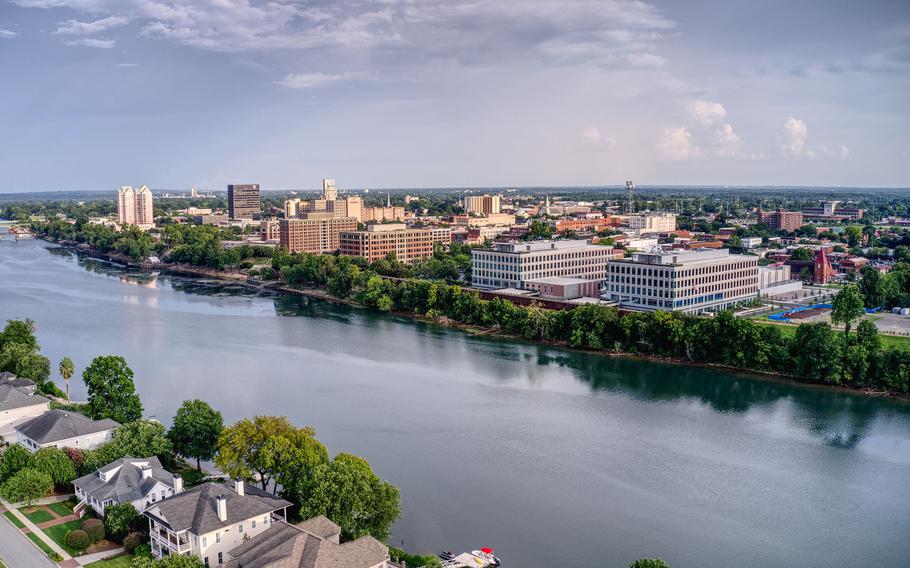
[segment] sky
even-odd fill
[[[631,178],[639,185],[813,185],[873,187],[910,187],[910,2],[903,0],[698,1],[532,0],[357,0],[349,2],[278,0],[0,0],[0,192],[107,189],[144,183],[155,189],[223,189],[228,182],[260,183],[264,189],[316,188],[323,177],[337,178],[339,187],[380,188],[618,185]]]

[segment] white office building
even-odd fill
[[[668,251],[657,250],[636,253],[629,259],[616,260],[609,264],[606,291],[608,299],[617,301],[622,308],[637,310],[659,310],[698,313],[723,310],[758,297],[758,256],[732,255],[728,249],[704,249],[689,251]]]
[[[608,246],[594,245],[585,240],[546,241],[495,243],[491,249],[472,250],[472,285],[477,288],[486,289],[516,288],[524,290],[526,281],[555,277],[570,277],[596,280],[600,282],[605,280],[608,260],[615,254],[614,249]]]
[[[622,217],[622,223],[638,233],[640,235],[658,233],[666,233],[676,230],[676,215],[672,213],[641,213],[643,214],[631,215]]]

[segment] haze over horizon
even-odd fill
[[[910,2],[745,2],[502,1],[498,3],[378,0],[338,3],[323,2],[215,0],[182,4],[160,0],[0,0],[0,64],[5,87],[0,94],[0,193],[114,188],[125,184],[222,190],[228,181],[259,183],[265,188],[312,188],[324,177],[335,177],[340,187],[400,188],[455,187],[613,186],[632,178],[641,185],[907,187],[910,183]]]

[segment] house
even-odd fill
[[[112,438],[114,432],[121,424],[110,419],[94,420],[80,414],[59,409],[55,409],[17,425],[14,429],[19,443],[26,447],[29,451],[34,452],[43,447],[70,447],[80,449],[93,449]]]
[[[339,543],[340,528],[324,516],[318,516],[293,526],[280,521],[274,523],[264,532],[229,551],[230,559],[225,564],[226,568],[269,568],[278,566],[292,568],[391,568],[388,547],[371,536],[365,536],[343,544]]]
[[[19,388],[31,394],[35,393],[37,389],[37,383],[30,379],[19,377],[12,373],[8,372],[0,372],[0,385],[7,385]]]
[[[89,505],[99,516],[104,517],[106,507],[113,504],[131,503],[137,511],[142,512],[152,504],[183,491],[183,479],[165,470],[156,456],[145,458],[124,457],[100,468],[94,472],[79,478],[73,482],[76,496],[79,500],[74,512],[80,515]]]
[[[50,401],[46,398],[35,393],[33,389],[29,389],[28,385],[24,385],[21,381],[32,382],[27,379],[18,379],[14,376],[13,379],[0,382],[0,436],[5,442],[13,443],[17,441],[15,427],[25,422],[41,415],[50,410]],[[24,386],[15,386],[20,383]]]
[[[244,481],[236,480],[231,487],[218,483],[206,483],[152,504],[143,513],[149,518],[151,547],[153,555],[160,557],[171,554],[196,555],[208,566],[223,565],[228,559],[228,552],[249,539],[253,539],[267,530],[275,522],[286,519],[286,509],[291,503],[255,487],[247,487]]]

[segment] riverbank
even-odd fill
[[[499,327],[487,327],[462,322],[440,315],[433,317],[418,313],[394,309],[385,311],[401,317],[457,329],[475,336],[489,336],[546,345],[604,356],[657,362],[682,366],[734,372],[754,377],[824,389],[861,394],[871,397],[882,397],[910,401],[910,395],[892,390],[881,390],[792,375],[776,371],[734,366],[710,361],[699,361],[650,353],[612,349],[573,348],[567,340],[553,340],[540,338],[530,339],[505,331]],[[233,284],[238,284],[257,291],[296,295],[347,306],[370,309],[375,308],[349,298],[340,298],[328,292],[324,286],[293,286],[280,283],[250,280],[245,273],[234,270],[221,270],[174,263],[144,263],[116,253],[103,253],[79,243],[60,242],[55,244],[84,254],[140,270],[151,270],[198,278],[211,279]]]

